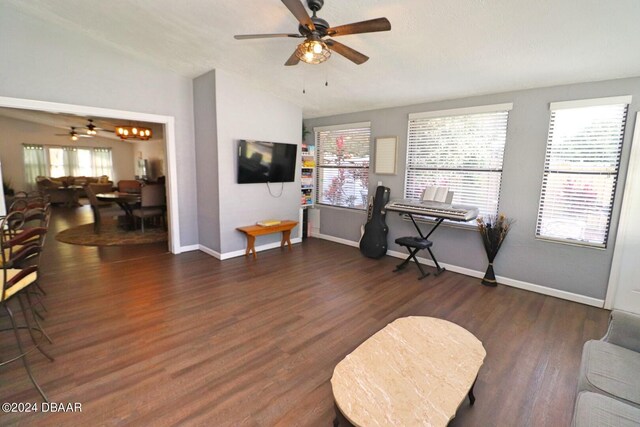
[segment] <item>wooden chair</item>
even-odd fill
[[[140,182],[135,180],[122,180],[118,182],[118,190],[119,192],[130,193],[140,193],[141,191],[141,186],[142,186]]]
[[[166,208],[166,204],[165,185],[154,184],[152,185],[146,185],[141,188],[141,200],[140,207],[132,211],[134,217],[140,218],[142,231],[144,234],[144,223],[146,218],[155,217],[160,217],[163,222],[163,226],[166,226],[166,222],[164,219]]]
[[[34,309],[29,291],[37,282],[39,278],[38,260],[42,249],[40,237],[48,231],[42,227],[24,228],[24,212],[12,212],[0,223],[0,229],[6,231],[0,234],[0,254],[2,262],[2,279],[0,291],[0,305],[8,315],[16,340],[18,348],[18,355],[0,363],[0,367],[21,358],[31,381],[44,400],[48,402],[46,395],[33,376],[28,360],[26,356],[33,348],[37,348],[50,361],[54,360],[47,352],[43,350],[33,331],[40,332],[51,344],[51,340],[44,330],[39,322]],[[20,311],[24,317],[25,326],[19,326],[16,317],[8,302],[18,300]],[[24,348],[20,335],[19,329],[26,329],[30,336],[33,346],[29,348]],[[35,321],[36,327],[32,326],[31,319]]]
[[[125,212],[119,207],[112,203],[98,201],[95,195],[106,192],[110,192],[112,188],[110,184],[103,184],[89,183],[86,188],[86,195],[89,200],[94,217],[94,233],[99,234],[101,222],[103,217],[109,217],[124,216]]]

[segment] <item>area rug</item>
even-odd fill
[[[130,231],[124,230],[118,227],[117,222],[113,221],[104,221],[101,226],[101,230],[99,234],[94,234],[93,223],[81,225],[64,230],[56,235],[56,239],[61,242],[72,244],[90,246],[116,246],[144,244],[163,242],[167,241],[167,231],[161,228],[145,228],[144,234],[140,230]]]

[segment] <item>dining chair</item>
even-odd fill
[[[86,194],[90,204],[94,217],[94,233],[99,234],[102,218],[122,216],[126,213],[119,207],[113,203],[109,202],[101,202],[96,198],[96,194],[107,192],[110,192],[112,188],[110,184],[103,184],[89,183],[86,188]]]
[[[133,209],[132,213],[134,217],[140,218],[142,232],[144,233],[144,224],[146,218],[155,217],[161,217],[163,224],[166,228],[166,222],[164,217],[166,210],[166,202],[165,185],[153,184],[146,185],[141,188],[141,200],[139,208]]]
[[[39,322],[32,303],[29,291],[37,282],[39,278],[39,256],[42,250],[40,237],[48,231],[42,227],[24,228],[24,212],[12,212],[0,223],[0,229],[11,231],[0,233],[0,255],[2,262],[2,279],[0,291],[0,304],[10,319],[11,329],[14,333],[18,349],[18,354],[6,360],[0,361],[0,367],[21,359],[31,381],[44,400],[48,402],[47,397],[33,375],[27,356],[36,347],[50,362],[55,360],[42,347],[34,332],[38,332],[51,343],[50,339]],[[33,345],[28,348],[24,347],[19,331],[24,329],[28,331]],[[17,300],[20,310],[15,313],[9,303]],[[17,313],[21,313],[24,319],[25,325],[19,325],[16,318]],[[36,326],[32,325],[30,318],[34,320]]]
[[[141,184],[139,181],[133,180],[122,180],[118,181],[118,192],[133,193],[140,193],[141,191]]]

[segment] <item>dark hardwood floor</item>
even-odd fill
[[[489,288],[479,285],[479,280],[450,272],[418,281],[415,266],[400,274],[391,272],[398,259],[373,260],[362,257],[357,249],[311,238],[290,251],[277,249],[260,253],[257,260],[237,258],[221,262],[198,251],[172,256],[163,245],[98,248],[69,245],[55,241],[55,232],[92,219],[88,207],[74,209],[56,208],[42,263],[42,283],[48,293],[45,327],[55,343],[45,347],[57,360],[49,362],[37,352],[29,355],[35,375],[52,402],[82,402],[82,413],[30,414],[0,414],[0,425],[130,425],[289,426],[332,426],[333,402],[329,380],[335,365],[370,335],[398,317],[413,315],[433,316],[453,321],[477,335],[488,351],[475,388],[476,404],[472,407],[464,402],[451,426],[558,426],[570,424],[582,344],[605,333],[608,311],[503,286]],[[19,362],[0,367],[0,402],[28,402],[41,401]],[[0,359],[16,349],[12,333],[0,333]],[[0,318],[3,328],[8,319]]]

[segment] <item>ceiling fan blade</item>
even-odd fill
[[[307,28],[312,31],[315,31],[315,27],[308,13],[303,4],[300,0],[282,0],[283,3],[290,11],[296,18],[302,26]]]
[[[330,28],[327,31],[327,35],[333,37],[354,34],[387,31],[391,30],[391,24],[387,18],[378,18],[376,19],[353,23]]]
[[[298,64],[300,60],[297,56],[295,50],[294,52],[290,57],[285,63],[285,66],[293,66]]]
[[[93,136],[91,135],[85,135],[80,134],[76,135],[77,137],[84,138],[93,138]]]
[[[235,35],[234,38],[238,40],[252,39],[269,38],[279,38],[283,37],[296,38],[301,38],[305,36],[298,34],[286,34],[282,33],[284,34],[257,34],[239,35]]]
[[[359,65],[367,61],[369,57],[349,47],[334,40],[329,39],[324,41],[329,47],[332,50],[350,60],[356,64]]]

